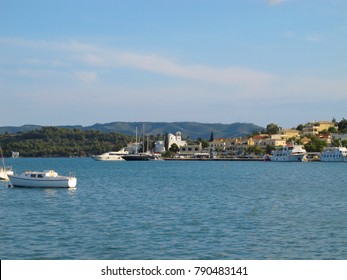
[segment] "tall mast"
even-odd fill
[[[6,171],[5,167],[6,168],[5,166],[3,154],[1,144],[0,147],[0,151],[2,160],[3,170]]]
[[[5,180],[8,180],[7,171],[6,173],[6,168],[5,164],[2,150],[1,145],[0,146],[0,150],[2,161],[4,176]]]
[[[145,147],[145,125],[143,122],[143,152],[145,152],[145,149],[144,151]]]
[[[147,136],[147,153],[149,150],[149,136]]]
[[[135,145],[135,154],[137,154],[138,150],[137,152],[138,148],[138,144],[137,133],[137,126],[136,128],[136,132]]]

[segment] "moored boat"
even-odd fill
[[[58,175],[58,173],[53,170],[46,170],[41,172],[35,171],[26,171],[19,175],[10,175],[8,176],[13,187],[17,187],[40,188],[75,188],[77,184],[77,180],[75,176],[66,176]]]
[[[0,181],[2,180],[7,181],[9,180],[8,175],[13,175],[14,173],[12,169],[13,168],[7,167],[6,168],[0,167]]]
[[[293,162],[299,162],[306,161],[306,151],[303,147],[302,145],[291,144],[289,145],[280,147],[280,148],[275,150],[270,157],[271,162],[272,161]]]
[[[325,148],[321,154],[320,159],[323,162],[347,162],[347,148],[345,147],[339,146],[341,147],[329,147]]]
[[[124,148],[118,151],[111,151],[104,153],[100,155],[93,155],[92,158],[97,161],[120,161],[124,160],[122,156],[128,155],[129,153]]]
[[[2,162],[2,166],[0,168],[0,181],[8,181],[9,179],[8,175],[13,175],[14,173],[12,169],[12,167],[6,167],[5,164],[4,158],[1,145],[0,146],[0,151]]]
[[[159,156],[154,154],[146,153],[139,153],[135,154],[130,154],[122,156],[123,159],[127,161],[142,161],[155,160],[159,160],[162,158]]]

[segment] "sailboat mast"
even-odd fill
[[[145,152],[145,125],[143,122],[143,143],[142,147],[144,147],[142,149],[144,154]]]
[[[149,136],[147,136],[147,151],[149,151]]]
[[[135,145],[135,154],[137,154],[138,150],[138,145],[137,132],[137,126],[136,128],[136,132]]]
[[[4,161],[3,153],[1,145],[0,146],[0,151],[2,160],[3,170],[6,174],[6,169]]]

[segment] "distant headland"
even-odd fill
[[[215,123],[210,123],[190,122],[185,122],[113,122],[101,124],[99,123],[89,126],[76,125],[64,126],[53,126],[60,128],[87,130],[96,130],[105,133],[119,133],[129,135],[134,135],[136,128],[140,129],[144,128],[146,135],[154,135],[163,134],[169,132],[173,132],[180,131],[184,138],[196,139],[200,138],[205,139],[209,139],[211,131],[213,131],[216,138],[235,137],[242,137],[250,134],[256,131],[261,131],[263,127],[250,123],[244,123],[238,122],[229,124]],[[45,126],[37,125],[25,125],[21,126],[6,126],[0,127],[0,134],[4,134],[6,133],[11,134],[21,132],[26,132],[42,128]]]

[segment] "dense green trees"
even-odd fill
[[[310,135],[306,136],[312,140],[308,143],[304,145],[307,152],[322,152],[325,147],[327,146],[327,142],[319,139],[319,137],[312,135]]]
[[[269,134],[276,134],[280,133],[281,129],[277,124],[271,123],[272,124],[268,124],[266,128],[266,133]]]
[[[12,151],[16,151],[20,153],[20,156],[27,157],[38,157],[61,156],[67,157],[70,156],[85,156],[102,153],[106,151],[114,150],[118,150],[126,146],[128,142],[132,140],[130,136],[117,133],[104,133],[94,130],[89,130],[85,131],[77,129],[69,129],[53,127],[43,127],[43,128],[23,133],[19,133],[11,135],[7,134],[0,135],[0,142],[5,156],[11,156]]]
[[[338,121],[338,128],[340,133],[347,133],[347,120],[343,118],[339,123]]]

